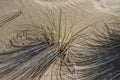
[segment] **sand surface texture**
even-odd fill
[[[6,45],[13,36],[15,31],[20,30],[30,29],[32,27],[27,26],[27,27],[22,25],[25,24],[33,24],[33,19],[39,22],[41,21],[39,17],[46,18],[44,13],[41,11],[48,12],[49,10],[53,10],[56,14],[59,10],[60,9],[62,9],[63,14],[67,19],[68,29],[70,24],[71,26],[71,21],[73,21],[79,23],[75,26],[74,31],[76,32],[77,30],[85,27],[92,24],[93,26],[91,27],[96,27],[97,29],[102,30],[103,25],[103,21],[105,23],[110,23],[115,21],[116,17],[115,17],[111,14],[104,12],[96,8],[91,0],[23,0],[22,2],[18,0],[0,0],[0,50],[1,52],[7,50],[8,52],[9,48],[6,48]],[[18,57],[17,61],[13,60],[15,59],[10,59],[10,61],[6,61],[6,63],[0,64],[0,70],[4,71],[4,70],[8,68],[2,68],[6,66],[13,67],[14,65],[19,67],[13,68],[14,70],[10,72],[12,73],[6,74],[5,72],[5,77],[2,77],[0,80],[13,80],[13,79],[9,77],[13,76],[18,73],[16,72],[20,72],[23,69],[27,70],[28,67],[28,70],[30,66],[40,64],[42,65],[42,61],[46,61],[47,62],[43,57],[43,60],[41,56],[46,56],[51,48],[52,47],[50,47],[45,50],[41,51],[40,54],[33,55],[34,54],[32,53],[28,55],[23,55],[22,54],[23,53],[19,52],[19,55],[26,56],[28,57],[22,57],[23,58]],[[11,57],[18,56],[18,54],[14,54],[16,55],[9,55],[0,57],[0,60],[7,59]],[[41,80],[50,80],[51,75],[48,75],[51,73],[47,73],[46,72],[45,77],[44,76]],[[23,80],[19,78],[23,76],[28,72],[26,72],[14,80],[16,80]],[[89,33],[90,30],[91,32],[91,28],[90,27],[86,34],[89,34],[89,38],[91,36]],[[51,66],[47,72],[49,72],[51,71],[53,66],[51,64]],[[19,64],[23,63],[22,62],[22,60],[26,62],[21,66]],[[74,79],[66,78],[69,80],[80,80],[78,79]],[[53,80],[57,80],[55,76],[54,78],[55,73],[53,76]],[[28,59],[32,54],[32,59]],[[31,78],[27,79],[24,80],[31,80]],[[36,49],[36,47],[34,47],[31,49]],[[20,7],[20,4],[22,4],[22,7]],[[44,48],[44,45],[41,45],[43,46],[42,48]],[[40,80],[39,79],[36,78],[36,80]],[[41,46],[38,46],[39,47],[41,48]],[[29,50],[28,48],[26,51]],[[37,50],[34,51],[38,52]],[[31,19],[32,17],[32,21]],[[0,73],[1,75],[1,71]],[[67,75],[69,75],[68,73]],[[46,76],[47,74],[47,78]],[[20,26],[21,25],[23,26]],[[44,53],[46,54],[43,54]],[[12,74],[14,75],[11,75]]]

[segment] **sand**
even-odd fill
[[[5,47],[4,41],[6,44],[13,35],[12,31],[13,32],[17,30],[23,30],[30,27],[19,26],[19,25],[24,24],[31,24],[32,22],[28,16],[30,16],[34,19],[38,21],[39,21],[39,17],[40,17],[44,18],[44,14],[40,11],[46,11],[50,9],[56,12],[57,14],[58,9],[62,9],[63,13],[64,13],[63,15],[67,17],[67,23],[70,24],[71,24],[71,20],[73,20],[78,23],[74,30],[75,31],[84,27],[88,25],[93,24],[92,28],[93,27],[97,27],[95,28],[103,30],[103,22],[106,23],[110,23],[115,21],[115,17],[113,15],[103,12],[102,12],[94,7],[91,1],[85,0],[87,1],[80,1],[72,3],[66,3],[68,2],[61,4],[63,3],[58,3],[58,6],[55,2],[55,4],[43,3],[45,2],[41,3],[40,4],[39,0],[25,0],[22,2],[24,5],[23,13],[22,11],[21,13],[18,3],[17,4],[15,0],[0,0],[0,41],[1,39],[0,46],[0,51],[4,51],[3,50]],[[45,80],[49,80],[49,77],[45,79]],[[5,78],[1,80],[6,80]],[[88,30],[89,31],[92,29]],[[90,33],[85,33],[88,34]]]

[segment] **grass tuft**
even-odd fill
[[[59,10],[59,14],[58,12],[57,16],[54,16],[55,13],[53,12],[55,11],[51,11],[47,13],[45,13],[45,17],[46,16],[48,21],[46,21],[38,23],[36,24],[38,25],[34,26],[37,31],[35,31],[39,33],[38,34],[43,38],[44,42],[48,43],[50,45],[57,45],[59,49],[61,52],[66,51],[79,37],[80,39],[83,34],[84,30],[88,28],[88,26],[83,28],[84,29],[81,29],[78,31],[74,33],[73,29],[75,26],[75,24],[73,24],[69,26],[63,25],[65,24],[63,15],[62,10]]]

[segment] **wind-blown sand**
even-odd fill
[[[0,46],[0,51],[3,51],[4,47],[5,49],[5,44],[2,42],[6,42],[7,43],[9,39],[14,35],[11,33],[17,30],[23,30],[28,28],[29,27],[20,26],[18,25],[31,23],[33,22],[26,17],[30,16],[36,20],[39,21],[39,17],[43,17],[44,19],[44,14],[40,11],[46,11],[50,9],[56,11],[57,13],[58,9],[62,9],[64,16],[66,16],[68,20],[68,23],[72,22],[69,20],[73,20],[78,23],[75,29],[75,31],[84,27],[91,24],[94,24],[95,27],[97,27],[97,29],[102,29],[103,25],[103,21],[105,23],[110,23],[115,21],[116,17],[114,17],[114,15],[107,13],[109,12],[98,10],[100,9],[96,8],[95,7],[92,2],[93,1],[87,0],[66,0],[64,3],[64,0],[63,0],[60,2],[59,2],[56,0],[50,1],[52,2],[45,0],[47,1],[39,0],[25,0],[22,2],[24,6],[23,12],[21,12],[18,3],[17,4],[15,0],[0,0],[0,41],[1,39]],[[39,60],[39,55],[40,57],[43,52],[40,52],[42,53],[37,56],[33,57],[32,60],[28,60],[28,61],[23,57],[23,60],[26,61],[27,61],[25,65],[24,63],[24,66],[17,68],[16,67],[16,71],[14,69],[13,73],[16,72],[19,72],[23,68],[27,66],[30,67],[28,66],[34,65],[35,61],[37,63]],[[22,60],[18,62],[18,64],[16,64],[17,62],[18,61],[14,61],[14,59],[11,59],[11,64],[12,64],[19,65],[19,62],[23,63],[22,62]],[[9,66],[10,63],[5,63],[7,64],[0,64],[0,69],[2,69],[4,65],[6,65],[10,67],[14,66],[12,65]],[[1,79],[0,80],[5,80],[10,77],[12,73],[11,73]],[[44,79],[42,80],[50,80],[48,75],[48,77]],[[49,70],[52,70],[51,66]],[[28,59],[30,55],[29,53],[28,57]],[[94,4],[96,4],[97,5],[96,1]],[[18,80],[19,80],[19,78],[15,79]],[[117,15],[118,17],[118,14],[114,14]],[[47,52],[46,54],[43,55],[47,55]],[[3,72],[5,69],[4,67]],[[24,73],[23,75],[20,76],[24,76]],[[41,62],[42,60],[42,59],[40,60]],[[85,33],[88,34],[90,33]],[[33,54],[32,52],[31,55]],[[2,58],[1,56],[1,58],[0,61]],[[96,6],[98,7],[100,6]],[[30,80],[29,78],[28,80]],[[70,80],[69,78],[68,80]],[[77,80],[76,78],[75,80]],[[98,25],[100,26],[97,26]],[[43,60],[44,62],[44,59]]]
[[[98,24],[102,22],[106,22],[109,23],[114,21],[114,17],[110,14],[105,13],[100,11],[95,8],[94,7],[92,3],[90,2],[92,1],[86,0],[82,1],[80,0],[80,2],[76,2],[73,4],[65,3],[63,7],[62,4],[60,7],[55,4],[53,7],[49,7],[49,5],[39,5],[41,4],[36,3],[37,0],[33,1],[35,0],[24,0],[23,3],[24,4],[24,8],[25,8],[23,13],[24,15],[28,15],[31,16],[37,20],[39,20],[39,17],[37,17],[42,15],[41,10],[44,10],[44,12],[46,8],[49,9],[58,10],[56,9],[62,8],[64,13],[66,14],[64,15],[67,15],[68,20],[72,20],[68,18],[71,18],[80,24],[77,25],[79,25],[78,28],[83,27],[90,24],[94,23]],[[4,37],[7,36],[6,32],[8,32],[12,30],[13,30],[13,28],[17,29],[17,27],[13,25],[15,25],[24,24],[30,22],[30,21],[21,15],[19,16],[15,19],[9,22],[4,23],[1,23],[2,22],[4,21],[2,20],[5,20],[7,16],[11,16],[11,13],[18,11],[19,9],[18,2],[17,4],[14,0],[10,1],[6,0],[1,0],[0,3],[0,20],[0,25],[4,25],[2,24],[6,25],[0,28],[1,32],[0,34],[3,36],[4,35]],[[60,3],[58,4],[60,4],[64,3],[62,2]],[[4,30],[1,29],[3,28]],[[78,0],[74,0],[76,1]],[[42,3],[44,4],[44,2]],[[4,32],[5,34],[3,34]],[[54,7],[55,6],[57,7]],[[8,24],[9,23],[9,26]]]

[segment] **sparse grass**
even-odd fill
[[[2,52],[1,55],[9,55],[8,59],[7,57],[6,60],[7,61],[2,61],[3,63],[7,62],[11,64],[9,66],[9,64],[4,67],[4,65],[1,69],[0,67],[1,71],[4,68],[4,71],[0,73],[0,78],[5,77],[7,80],[6,76],[7,74],[11,73],[13,73],[8,76],[10,80],[14,80],[19,78],[20,77],[20,80],[24,80],[29,79],[29,76],[32,80],[36,79],[37,80],[41,80],[42,77],[51,66],[54,66],[51,68],[53,68],[50,75],[51,75],[51,80],[53,80],[52,77],[55,76],[56,76],[56,80],[65,80],[64,77],[69,77],[73,78],[76,73],[74,66],[71,59],[73,59],[73,56],[71,52],[69,51],[71,46],[80,38],[83,37],[84,31],[84,30],[88,28],[88,26],[75,32],[74,29],[74,28],[76,25],[76,23],[70,23],[68,20],[68,24],[66,18],[63,14],[62,10],[58,10],[58,12],[55,12],[51,10],[46,12],[44,11],[43,10],[43,14],[37,17],[41,20],[37,20],[27,14],[28,15],[30,20],[34,22],[31,24],[27,24],[25,25],[34,27],[30,31],[28,27],[27,29],[29,30],[18,31],[10,42],[10,47],[12,46],[13,48],[14,49],[8,52]],[[19,66],[22,67],[21,69],[16,71],[15,67],[16,68],[19,68]],[[32,59],[35,62],[31,63]],[[23,11],[24,14],[24,10],[20,10]],[[20,76],[22,75],[24,75],[25,76]],[[38,15],[40,14],[35,14]],[[23,66],[25,65],[26,67]],[[14,72],[15,70],[15,74]]]
[[[35,27],[37,31],[35,31],[39,33],[38,34],[42,37],[44,42],[48,43],[50,45],[57,45],[60,51],[66,51],[79,37],[80,39],[82,35],[83,37],[83,33],[86,28],[88,28],[88,26],[83,28],[84,29],[81,29],[74,33],[73,29],[75,26],[75,24],[73,24],[69,26],[63,25],[66,24],[63,19],[63,15],[62,10],[60,10],[57,16],[58,17],[54,17],[53,13],[54,15],[54,13],[55,12],[51,11],[47,13],[45,13],[45,17],[46,15],[48,19],[48,21],[46,21],[38,23],[37,24],[37,25],[33,27]]]
[[[43,58],[50,57],[48,58],[50,59],[46,58],[50,61],[47,63],[45,60],[42,65],[45,67],[47,67],[47,69],[41,67],[40,69],[45,69],[46,71],[44,71],[44,70],[39,73],[43,72],[43,74],[41,74],[41,78],[43,76],[51,65],[53,65],[54,66],[52,71],[51,76],[51,77],[55,76],[60,78],[56,80],[63,80],[61,79],[65,80],[62,78],[68,75],[66,74],[70,74],[73,78],[76,73],[73,63],[70,61],[73,59],[74,53],[71,53],[70,50],[71,48],[70,47],[76,43],[78,39],[78,42],[81,37],[82,39],[85,32],[83,31],[85,30],[90,26],[87,26],[81,29],[80,28],[80,27],[78,28],[81,30],[76,31],[75,33],[74,29],[75,30],[74,28],[76,27],[77,23],[74,23],[74,20],[71,24],[69,21],[67,23],[67,19],[63,14],[62,10],[57,11],[59,12],[55,12],[51,10],[46,12],[44,12],[44,10],[42,15],[45,17],[41,18],[42,17],[38,16],[43,20],[37,21],[31,17],[31,21],[32,19],[34,23],[33,27],[35,28],[35,31],[42,40],[40,40],[44,43],[46,43],[51,46],[56,46],[51,50],[52,52],[50,54]],[[49,66],[45,66],[43,65],[48,64],[49,62],[50,64]],[[55,57],[55,58],[52,62],[51,60]],[[62,74],[65,73],[65,76]],[[53,72],[54,74],[54,75],[52,74]],[[53,50],[56,49],[55,51]],[[56,68],[54,67],[57,66]],[[56,51],[58,52],[55,52]],[[50,56],[51,55],[53,56]],[[65,68],[67,69],[64,69]]]

